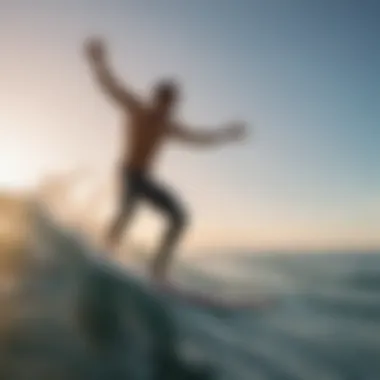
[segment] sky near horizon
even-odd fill
[[[111,172],[117,158],[121,128],[119,111],[97,90],[81,53],[83,40],[90,35],[103,35],[109,43],[113,67],[120,77],[136,89],[147,94],[155,79],[162,76],[176,76],[184,85],[184,99],[179,113],[192,125],[212,127],[235,118],[246,120],[254,129],[250,140],[242,146],[232,146],[206,151],[173,144],[162,156],[159,172],[163,179],[179,191],[192,213],[193,226],[186,240],[189,246],[227,247],[232,246],[285,249],[297,247],[320,248],[380,248],[380,74],[380,50],[378,46],[380,6],[376,0],[350,1],[253,0],[217,1],[132,0],[128,1],[21,1],[1,0],[0,5],[0,45],[2,49],[0,64],[0,185],[32,186],[47,173],[87,166],[97,172]],[[154,214],[142,215],[142,237],[150,233],[149,220],[155,218]]]

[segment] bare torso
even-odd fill
[[[139,171],[148,171],[153,164],[157,154],[161,147],[166,136],[169,126],[168,121],[163,117],[154,113],[153,111],[145,109],[130,115],[126,122],[124,135],[123,158],[123,162],[129,169]]]

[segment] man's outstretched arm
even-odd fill
[[[98,39],[91,39],[85,43],[85,51],[96,79],[105,93],[109,95],[118,103],[130,111],[134,111],[139,105],[139,101],[135,95],[123,85],[121,84],[120,80],[116,78],[110,69],[106,54],[106,49],[102,41]]]
[[[245,137],[246,133],[245,124],[238,122],[230,123],[222,127],[213,129],[203,129],[205,130],[189,128],[179,124],[174,124],[170,130],[170,135],[173,139],[194,145],[201,146],[212,146],[221,145],[226,143],[240,141]]]

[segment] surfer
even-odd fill
[[[85,45],[85,52],[96,80],[102,89],[120,108],[125,120],[122,155],[119,170],[120,197],[117,214],[112,222],[107,234],[106,241],[109,248],[113,250],[118,244],[123,231],[129,224],[139,202],[143,200],[149,203],[166,216],[168,223],[168,229],[164,235],[153,262],[151,273],[157,280],[163,280],[174,250],[188,222],[188,216],[182,204],[176,196],[152,177],[153,165],[156,161],[157,156],[166,141],[171,139],[204,146],[213,146],[241,140],[245,134],[245,125],[240,122],[232,122],[213,130],[204,130],[190,129],[183,123],[175,120],[174,113],[180,97],[180,85],[171,79],[160,80],[154,87],[150,99],[144,100],[135,93],[115,76],[110,66],[105,42],[98,38],[90,38]]]

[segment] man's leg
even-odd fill
[[[106,242],[107,246],[111,251],[119,246],[120,240],[122,236],[123,231],[127,228],[131,220],[136,207],[137,195],[133,183],[128,183],[128,179],[123,175],[121,186],[121,193],[119,199],[119,203],[117,212],[111,224],[106,237]]]
[[[172,255],[174,250],[178,244],[188,220],[187,216],[185,212],[176,197],[167,190],[151,181],[146,181],[143,193],[147,201],[151,202],[156,208],[164,213],[168,217],[169,221],[168,228],[162,239],[162,240],[152,266],[152,274],[155,278],[160,280],[164,279],[168,267],[172,258]]]

